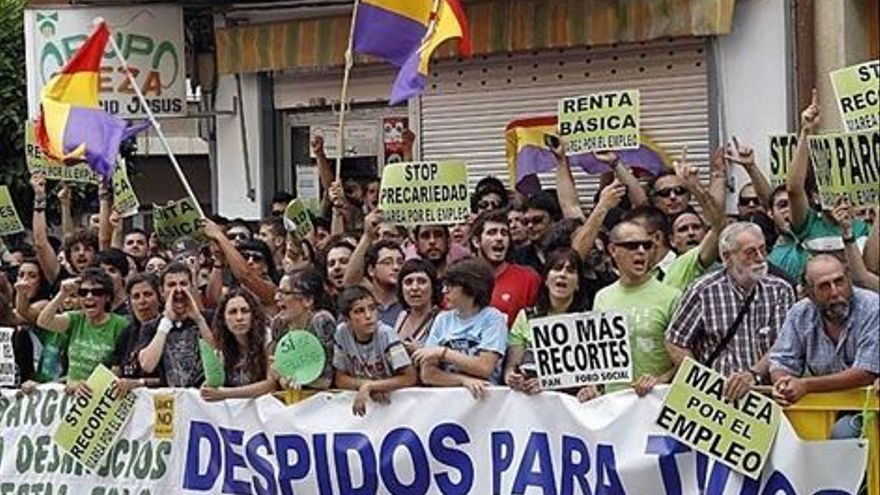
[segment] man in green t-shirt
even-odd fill
[[[67,334],[69,338],[67,355],[68,359],[68,389],[73,390],[79,382],[85,381],[100,363],[112,369],[118,374],[118,364],[130,322],[124,317],[108,312],[112,303],[113,283],[109,276],[100,268],[89,268],[78,278],[62,280],[60,289],[53,299],[43,308],[37,320],[38,326],[47,330]],[[81,310],[58,313],[64,299],[75,292],[80,297]]]
[[[633,222],[622,222],[611,230],[609,251],[620,273],[619,281],[599,291],[595,298],[594,311],[615,311],[626,315],[630,336],[630,346],[633,363],[633,375],[636,379],[632,385],[638,395],[644,396],[658,383],[667,383],[672,379],[674,368],[665,347],[665,330],[681,292],[658,281],[651,270],[652,253],[654,242],[643,227]],[[606,391],[621,390],[624,386],[613,385],[606,387]]]

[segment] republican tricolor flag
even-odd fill
[[[394,106],[422,92],[426,88],[430,56],[445,40],[459,38],[459,54],[470,56],[471,48],[466,19],[459,0],[360,0],[352,41],[354,51],[379,57],[401,68],[391,92],[390,103]]]
[[[98,174],[108,180],[112,175],[121,141],[148,127],[148,122],[129,127],[126,122],[107,113],[99,105],[98,93],[101,62],[110,34],[105,22],[100,22],[90,36],[58,73],[50,79],[41,92],[41,110],[36,125],[36,139],[43,152],[51,158],[69,165],[85,161]]]

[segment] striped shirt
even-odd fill
[[[689,349],[697,360],[704,364],[720,344],[746,300],[747,294],[728,277],[727,270],[719,270],[697,280],[684,294],[666,333],[667,341],[677,346]],[[768,274],[755,285],[757,292],[733,337],[710,366],[725,375],[746,370],[753,366],[770,350],[785,319],[786,313],[795,301],[795,295],[790,285],[784,280]]]

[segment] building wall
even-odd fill
[[[717,99],[718,144],[728,142],[732,136],[753,147],[759,164],[769,173],[769,135],[784,134],[791,130],[789,124],[793,91],[791,81],[792,72],[790,41],[794,38],[788,27],[788,2],[777,0],[742,0],[737,3],[732,34],[717,39],[714,50]],[[734,167],[734,176],[729,193],[737,193],[747,181],[747,177],[740,167]],[[736,212],[736,194],[728,194],[728,212]]]

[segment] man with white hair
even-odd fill
[[[726,227],[719,237],[719,253],[725,268],[709,274],[696,281],[683,295],[679,306],[666,332],[667,350],[677,366],[688,356],[728,376],[725,394],[732,399],[741,398],[753,385],[768,382],[768,355],[788,310],[795,303],[795,295],[790,285],[782,279],[768,274],[767,252],[763,233],[757,225],[749,222],[736,222]]]

